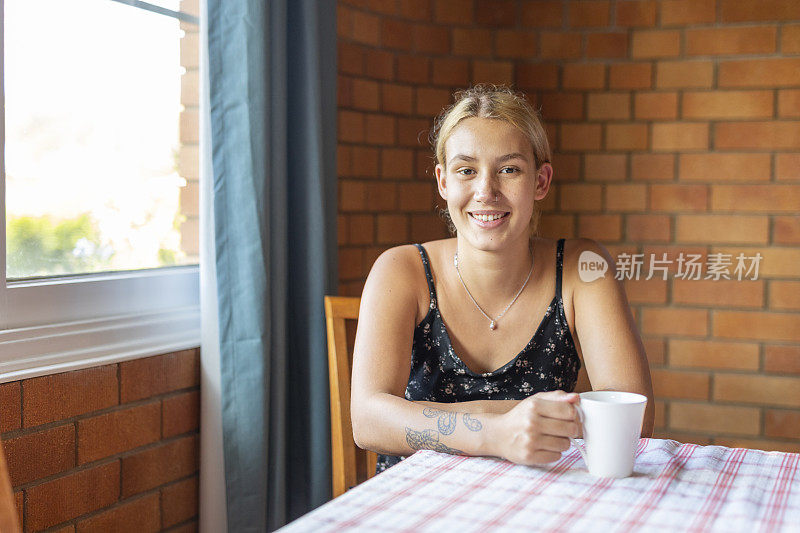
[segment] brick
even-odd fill
[[[390,48],[406,50],[410,50],[412,46],[412,41],[410,37],[412,34],[412,25],[407,22],[398,19],[388,18],[380,18],[380,28],[381,46],[384,48]]]
[[[162,429],[162,436],[166,438],[185,433],[198,430],[199,426],[200,396],[199,391],[190,391],[163,400]]]
[[[116,405],[118,400],[117,365],[106,365],[87,369],[50,375],[24,380],[22,384],[23,408],[23,426],[30,427],[67,418]]]
[[[625,292],[629,302],[633,304],[645,303],[654,304],[665,304],[667,300],[667,281],[656,278],[645,280],[646,275],[638,279],[626,280],[624,283]],[[649,362],[654,363],[651,352],[648,351]],[[663,363],[663,352],[660,359],[660,363]]]
[[[776,281],[770,282],[770,287],[769,308],[777,310],[800,310],[800,281]]]
[[[339,276],[341,280],[354,279],[362,277],[362,273],[361,268],[363,261],[363,250],[356,248],[340,248],[338,255],[339,255]]]
[[[772,151],[777,150],[783,150],[800,149],[800,121],[767,121],[763,122],[724,122],[715,124],[715,144],[718,149],[759,149]]]
[[[337,66],[340,73],[352,74],[359,75],[364,73],[365,50],[360,46],[349,42],[339,41],[337,48]]]
[[[496,57],[507,58],[524,58],[535,57],[537,53],[537,34],[529,32],[512,30],[498,30],[495,35],[494,49]]]
[[[773,242],[780,244],[800,244],[800,217],[796,216],[777,216],[773,218]]]
[[[404,215],[379,215],[377,221],[377,242],[380,244],[397,244],[406,242],[408,238],[408,218]]]
[[[654,26],[656,21],[656,1],[619,1],[616,5],[616,17],[617,25],[634,27],[635,26],[647,27]]]
[[[379,86],[377,82],[369,80],[357,79],[352,79],[352,106],[357,109],[364,110],[371,110],[375,111],[379,109],[380,104],[379,91]]]
[[[339,209],[343,211],[351,211],[364,209],[366,205],[366,186],[364,182],[347,180],[341,180],[339,184],[341,201],[339,203]]]
[[[666,402],[656,400],[654,403],[655,419],[654,424],[656,428],[662,428],[666,426]]]
[[[397,125],[398,143],[403,146],[410,146],[414,147],[427,146],[427,138],[430,125],[429,120],[420,119],[398,118]]]
[[[195,145],[181,145],[179,152],[179,156],[178,169],[180,176],[190,180],[195,180],[199,179],[199,147]]]
[[[365,140],[368,144],[389,145],[395,145],[397,138],[396,129],[397,131],[396,119],[392,116],[376,114],[367,114],[365,118]]]
[[[718,73],[718,87],[783,87],[800,85],[800,58],[770,58],[768,59],[755,59],[720,61]]]
[[[601,126],[590,124],[562,124],[560,130],[560,145],[561,149],[566,151],[599,150],[601,145]]]
[[[678,242],[703,244],[710,243],[749,243],[753,244],[766,243],[768,239],[768,218],[756,216],[716,215],[677,215],[676,238]]]
[[[386,178],[391,178],[410,179],[414,177],[414,153],[411,149],[399,148],[395,149],[391,148],[386,148],[381,151],[381,167],[380,176]]]
[[[475,83],[487,83],[511,85],[513,82],[514,70],[514,66],[512,62],[474,60],[472,63],[472,78]]]
[[[770,178],[771,160],[770,154],[710,154],[681,154],[679,160],[679,172],[680,180],[685,181],[766,181]]]
[[[670,402],[669,421],[670,428],[681,430],[697,431],[730,434],[735,435],[759,435],[761,422],[759,410],[755,408],[678,402]]]
[[[117,461],[67,475],[26,489],[25,520],[26,531],[38,531],[66,521],[95,510],[109,506],[118,500],[120,483],[120,465],[118,461]]]
[[[606,1],[590,0],[577,0],[568,3],[568,18],[570,26],[579,28],[586,27],[604,27],[609,24],[610,16],[610,2]]]
[[[337,245],[340,246],[347,244],[348,239],[347,235],[346,218],[342,215],[337,215]]]
[[[700,256],[699,262],[705,263],[707,256],[707,248],[703,246],[671,245],[660,244],[658,245],[647,245],[643,246],[644,259],[649,267],[651,258],[658,261],[665,260],[669,262],[665,265],[670,274],[677,274],[680,262],[686,259],[689,254]],[[654,275],[659,276],[659,272]]]
[[[539,222],[539,231],[542,236],[553,238],[573,238],[575,235],[575,217],[572,215],[563,215],[548,213],[542,216]]]
[[[729,342],[698,340],[670,339],[668,343],[670,367],[706,368],[715,369],[748,370],[757,371],[759,364],[759,345],[754,343]]]
[[[634,30],[632,38],[632,43],[631,54],[633,58],[654,58],[675,57],[680,54],[680,32],[669,30]]]
[[[788,213],[796,213],[800,204],[800,185],[712,185],[711,190],[711,209],[717,212],[761,212],[772,214],[783,212]]]
[[[794,345],[789,346],[783,345],[766,345],[764,351],[764,371],[783,374],[800,374],[800,346]]]
[[[399,186],[398,194],[399,210],[405,212],[413,211],[416,212],[430,212],[434,202],[434,197],[438,198],[436,191],[436,187],[434,182],[423,182],[421,183],[404,183]]]
[[[716,17],[716,0],[663,0],[661,7],[661,26],[697,24],[714,22]]]
[[[530,64],[516,64],[516,77],[517,83],[521,88],[530,89],[558,89],[559,69],[558,65],[543,63],[534,63]]]
[[[796,54],[800,53],[800,25],[782,25],[781,50],[784,54]]]
[[[441,85],[449,87],[467,85],[469,82],[469,63],[466,59],[462,59],[446,57],[434,57],[432,67],[434,75],[432,81],[434,85]]]
[[[773,116],[773,91],[720,91],[718,92],[684,92],[682,103],[682,113],[684,118],[697,119],[767,118]]]
[[[758,2],[742,2],[738,0],[720,0],[721,8],[721,13],[720,20],[724,22],[743,22],[752,21],[785,20],[794,21],[800,18],[800,4],[793,0],[762,0]]]
[[[800,378],[796,377],[763,376],[753,375],[729,374],[717,374],[715,378],[714,397],[715,401],[734,401],[738,403],[756,403],[762,405],[775,405],[793,407],[800,407]]]
[[[364,72],[371,77],[390,81],[395,79],[395,69],[396,59],[394,53],[382,50],[370,49],[365,51],[364,56]]]
[[[710,392],[710,377],[708,373],[671,370],[664,370],[652,369],[651,374],[655,398],[674,398],[704,400],[709,398]]]
[[[75,433],[73,424],[69,424],[8,439],[3,442],[8,465],[8,470],[12,486],[18,486],[39,479],[68,470],[75,465]]]
[[[762,307],[764,299],[764,280],[737,280],[733,272],[734,265],[729,268],[731,280],[722,279],[716,280],[712,279],[692,280],[673,279],[672,297],[674,303],[701,305],[715,307]]]
[[[374,178],[378,176],[379,170],[379,150],[373,147],[357,146],[351,148],[353,160],[353,165],[352,175],[356,177],[363,177]]]
[[[626,179],[627,169],[627,161],[625,155],[603,154],[585,154],[586,168],[586,181],[617,181]]]
[[[546,92],[541,94],[541,112],[545,121],[569,120],[581,120],[584,116],[584,98],[582,93],[560,92]]]
[[[662,438],[675,440],[679,442],[695,444],[702,446],[706,446],[712,444],[712,440],[709,436],[688,432],[680,432],[670,428],[663,436],[657,436],[654,438]]]
[[[656,86],[659,88],[711,88],[714,76],[714,64],[710,61],[659,61],[656,66]]]
[[[19,525],[22,527],[24,526],[23,508],[24,508],[24,493],[21,489],[20,491],[14,493],[14,497],[15,507],[17,512]]]
[[[341,142],[363,142],[364,138],[364,116],[362,113],[340,110],[338,114],[338,128],[337,139]]]
[[[378,17],[362,11],[353,10],[351,15],[352,25],[351,32],[349,37],[354,41],[364,44],[375,46],[379,46],[381,29],[380,25],[381,19]]]
[[[462,25],[467,24],[472,24],[475,16],[474,7],[472,2],[465,3],[460,0],[434,0],[434,20],[441,23]]]
[[[199,386],[199,358],[196,348],[154,357],[144,358],[120,363],[120,387],[122,402],[129,402],[185,388]]]
[[[578,236],[581,237],[594,239],[603,242],[615,242],[621,240],[622,234],[622,223],[620,215],[612,215],[605,214],[601,215],[578,215]]]
[[[557,153],[553,155],[553,163],[554,173],[558,182],[562,183],[566,181],[576,181],[580,179],[581,175],[581,166],[582,156],[578,154],[567,154]]]
[[[197,471],[198,467],[198,436],[192,435],[122,458],[122,496],[126,497],[187,476]]]
[[[563,87],[566,89],[602,89],[605,85],[605,65],[590,63],[585,64],[581,63],[566,63],[563,69]]]
[[[795,180],[800,179],[800,154],[776,154],[776,168],[775,172],[777,180]]]
[[[188,216],[199,216],[199,201],[200,187],[198,181],[187,181],[186,185],[180,188],[179,196],[180,208],[181,214]]]
[[[638,119],[651,120],[673,120],[677,118],[677,92],[640,92],[635,95],[634,105],[635,109],[635,117]]]
[[[541,33],[539,54],[543,58],[556,58],[560,59],[577,58],[581,56],[581,34],[572,32],[568,33],[546,31]]]
[[[436,116],[450,103],[450,91],[443,89],[427,87],[420,87],[416,89],[416,110],[417,114],[429,116]]]
[[[684,308],[643,308],[641,312],[642,320],[642,332],[649,335],[706,336],[708,329],[708,312],[703,310]]]
[[[112,412],[78,421],[78,463],[82,464],[90,462],[157,441],[161,436],[161,402],[155,401],[144,405]]]
[[[800,118],[800,90],[780,90],[778,93],[778,114],[780,117],[791,118]]]
[[[453,47],[453,54],[474,57],[484,57],[490,55],[492,50],[492,32],[487,29],[463,29],[455,28],[452,31]]]
[[[388,210],[395,210],[397,203],[397,197],[398,187],[393,183],[368,183],[366,186],[366,199],[367,209],[372,212],[378,212]],[[407,187],[411,184],[403,184],[403,187]]]
[[[765,340],[800,342],[800,315],[793,314],[745,311],[714,311],[714,335],[721,338],[733,338]]]
[[[606,185],[606,210],[611,211],[641,211],[645,209],[646,203],[646,189],[645,185],[633,184],[626,184],[622,185]]]
[[[602,204],[602,186],[598,185],[576,184],[564,184],[559,186],[560,211],[600,211]]]
[[[672,180],[674,175],[675,161],[675,156],[668,154],[633,154],[631,157],[631,177],[635,180],[655,181],[668,180]]]
[[[762,257],[759,268],[759,276],[769,278],[797,278],[797,265],[800,264],[800,250],[795,247],[783,247],[771,246],[758,248],[748,247],[713,247],[714,253],[719,253],[730,254],[734,258],[741,254],[748,258],[754,257],[758,252]],[[751,261],[749,258],[746,263],[748,266]]]
[[[356,245],[365,244],[372,244],[374,240],[374,217],[371,215],[349,215],[346,217],[347,225],[348,243]]]
[[[413,37],[414,49],[418,52],[436,54],[449,54],[451,51],[451,39],[450,32],[444,31],[439,25],[415,25],[413,28]],[[404,39],[408,39],[407,33]]]
[[[164,528],[183,522],[198,515],[198,481],[197,477],[193,477],[165,487],[161,490],[162,500],[162,520]]]
[[[403,18],[419,20],[430,20],[432,16],[432,9],[431,0],[406,0],[398,3],[399,13]]]
[[[611,89],[649,89],[652,85],[652,63],[616,63],[609,66],[609,84]]]
[[[419,179],[428,180],[434,179],[434,174],[433,169],[435,164],[433,155],[427,149],[426,151],[416,150],[415,153],[415,178]]]
[[[4,433],[21,427],[21,419],[22,415],[21,406],[21,382],[17,381],[0,385],[0,433]]]
[[[608,150],[643,150],[647,149],[649,137],[647,124],[629,123],[631,124],[609,124],[606,128],[606,136],[605,145]]]
[[[728,437],[718,437],[714,439],[714,444],[731,448],[745,448],[769,451],[776,451],[792,453],[800,453],[800,444],[795,444],[791,442],[762,439],[732,438]]]
[[[715,55],[769,54],[776,52],[776,38],[777,32],[775,26],[760,26],[756,27],[745,27],[687,30],[686,34],[687,44],[686,55]]]
[[[693,212],[706,211],[708,194],[708,187],[703,185],[669,185],[655,184],[650,187],[650,195],[649,206],[652,211],[664,211],[673,213],[678,212]]]
[[[530,27],[534,28],[541,27],[561,27],[563,22],[562,17],[562,2],[555,0],[527,2],[522,4],[522,11],[521,15],[523,27]]]
[[[76,523],[76,533],[103,533],[111,531],[118,533],[138,533],[157,532],[161,530],[161,519],[158,494],[149,494],[142,497],[125,501],[109,510]]]
[[[586,54],[588,58],[623,58],[627,56],[628,52],[628,40],[627,33],[617,32],[611,33],[591,33],[587,35]]]
[[[669,242],[671,239],[671,232],[672,228],[671,219],[668,215],[628,215],[626,218],[626,240],[636,242]],[[645,202],[643,197],[641,201],[642,207],[642,211]]]
[[[430,82],[430,58],[407,55],[397,55],[397,80],[402,82],[420,84],[425,84]]]
[[[421,214],[411,215],[411,235],[409,241],[421,243],[444,238],[448,236],[447,224],[439,217],[435,215]]]
[[[596,120],[629,119],[631,114],[630,105],[630,97],[628,93],[597,93],[588,95],[588,118],[591,120]]]
[[[703,150],[708,149],[709,141],[709,125],[705,123],[671,122],[667,123],[657,123],[653,124],[653,151],[680,151]]]

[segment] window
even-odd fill
[[[6,252],[0,256],[0,381],[165,352],[199,344],[198,277],[198,245],[199,135],[198,0],[3,0],[2,68],[4,84],[2,208],[0,239]]]

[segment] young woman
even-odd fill
[[[355,442],[361,447],[379,452],[378,472],[421,448],[456,454],[497,456],[520,464],[540,464],[556,461],[569,446],[569,438],[581,435],[574,406],[580,399],[573,391],[582,359],[594,390],[620,390],[645,394],[648,398],[642,436],[651,435],[654,415],[652,390],[646,357],[623,290],[613,275],[613,261],[604,247],[589,239],[549,239],[536,237],[539,203],[547,195],[553,176],[549,144],[538,114],[523,97],[504,87],[480,86],[456,93],[456,102],[442,112],[433,129],[437,184],[456,234],[454,238],[392,248],[376,259],[362,294],[352,373],[351,412]],[[578,276],[578,257],[586,250],[602,256],[610,265],[605,277],[584,282]]]

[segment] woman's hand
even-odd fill
[[[549,463],[560,459],[561,453],[570,447],[569,437],[578,437],[581,433],[574,405],[580,402],[578,394],[559,391],[540,392],[525,399],[512,409],[497,419],[497,431],[493,437],[495,454],[515,463],[530,465]]]

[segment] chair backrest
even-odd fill
[[[333,498],[341,495],[348,489],[368,479],[374,475],[377,457],[376,453],[359,449],[354,442],[350,412],[350,386],[352,362],[352,347],[348,347],[346,320],[358,320],[360,297],[343,297],[325,296],[324,300],[326,316],[330,390],[331,432],[333,487]]]
[[[16,507],[7,464],[4,452],[0,443],[0,532],[5,533],[20,533],[19,516]]]

